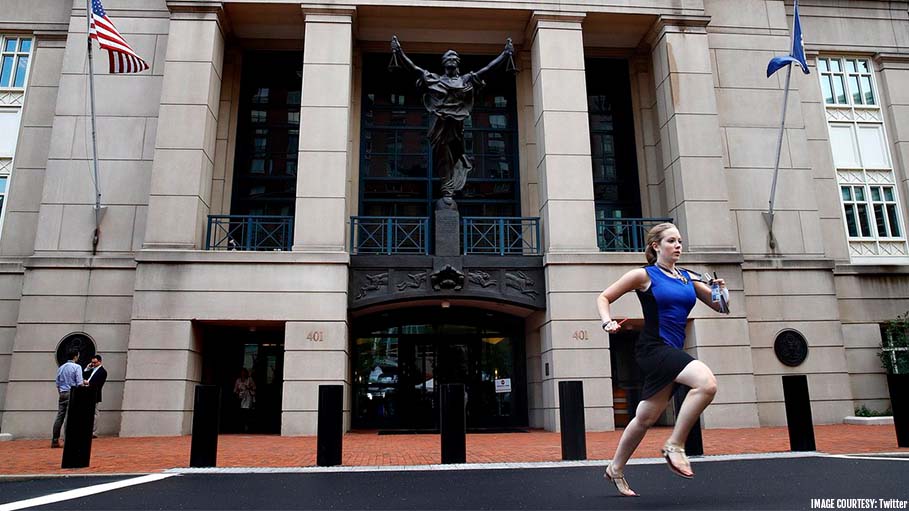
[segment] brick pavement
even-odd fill
[[[190,436],[125,438],[105,437],[93,440],[91,468],[60,470],[62,449],[50,449],[48,440],[18,440],[0,443],[0,475],[33,474],[147,473],[189,465]],[[218,467],[294,467],[315,465],[316,438],[255,435],[223,435],[219,438]],[[440,463],[439,435],[379,435],[374,432],[352,432],[344,436],[343,465],[415,465]],[[559,433],[534,430],[528,433],[472,434],[467,436],[467,459],[469,463],[558,461],[562,458]],[[834,454],[909,451],[897,447],[893,426],[822,425],[814,427],[818,451]],[[747,429],[711,429],[702,431],[705,453],[709,455],[778,452],[789,451],[788,430],[781,426]],[[621,431],[587,433],[588,460],[605,460],[612,456]],[[635,454],[636,458],[658,457],[660,448],[670,432],[669,428],[652,428]]]

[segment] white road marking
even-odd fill
[[[172,477],[177,474],[169,473],[159,473],[107,483],[56,493],[40,497],[3,504],[0,504],[0,511],[11,511],[85,497],[91,495],[127,487],[153,482]]]
[[[603,467],[611,460],[601,459],[599,460],[547,462],[496,463],[440,464],[408,466],[362,466],[308,467],[240,467],[176,468],[165,471],[170,474],[228,474],[289,473],[329,473],[352,472],[391,472],[436,471],[489,470],[534,469],[578,467]],[[695,464],[706,462],[741,460],[778,459],[813,457],[823,456],[821,453],[813,452],[790,452],[705,456],[691,457],[691,462]],[[664,458],[640,458],[629,460],[628,465],[665,464]]]

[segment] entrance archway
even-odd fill
[[[527,426],[527,386],[523,319],[495,312],[471,308],[423,307],[388,311],[356,319],[352,329],[352,424],[354,428],[396,431],[433,431],[438,429],[440,389],[445,383],[463,383],[467,394],[467,425],[470,430],[510,430]]]

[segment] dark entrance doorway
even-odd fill
[[[202,384],[217,385],[221,388],[221,406],[220,433],[249,433],[280,434],[281,428],[284,352],[284,324],[267,324],[251,326],[235,326],[205,325],[201,327],[202,347]],[[241,400],[235,391],[236,382],[244,368],[249,372],[255,387],[253,401],[250,409],[241,409]]]
[[[616,427],[624,427],[634,418],[636,409],[640,399],[643,386],[643,376],[635,360],[634,353],[635,341],[641,332],[629,330],[627,331],[620,331],[609,336],[613,389],[614,419]]]
[[[353,330],[353,427],[383,430],[437,430],[439,421],[439,397],[442,384],[464,383],[467,394],[467,425],[470,430],[505,430],[527,426],[526,374],[524,348],[524,328],[523,319],[476,309],[421,308],[385,313],[359,320]]]

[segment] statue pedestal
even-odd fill
[[[434,223],[434,234],[435,246],[434,255],[438,257],[457,257],[461,255],[460,242],[460,216],[455,202],[450,198],[447,197],[439,200],[436,204]]]

